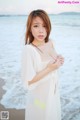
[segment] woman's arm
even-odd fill
[[[58,56],[55,62],[56,63],[49,63],[46,68],[41,71],[35,75],[35,77],[30,81],[28,81],[29,86],[30,85],[38,81],[44,77],[52,71],[56,70],[57,69],[63,64],[64,60],[65,59],[61,56]]]
[[[38,81],[47,75],[50,71],[50,69],[46,68],[44,69],[38,73],[36,75],[31,81],[28,81],[29,86],[30,85]]]

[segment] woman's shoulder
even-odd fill
[[[50,46],[54,48],[55,42],[54,40],[50,39],[49,38],[49,42]]]
[[[25,44],[23,49],[27,50],[28,51],[33,51],[34,50],[32,46],[30,44],[26,44],[26,46]]]
[[[35,55],[37,54],[35,48],[30,44],[26,44],[23,49],[23,51],[27,53],[28,54],[36,56]]]
[[[27,44],[23,46],[22,49],[22,54],[32,54],[32,51],[31,53],[32,49],[30,46],[30,45]]]

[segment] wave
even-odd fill
[[[65,26],[76,27],[80,27],[80,24],[76,24],[64,23],[56,23],[53,25],[60,26]]]

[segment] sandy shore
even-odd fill
[[[0,112],[3,111],[9,111],[9,120],[25,120],[25,110],[23,109],[19,110],[13,109],[8,109],[4,108],[4,106],[0,104]],[[0,98],[1,100],[2,96],[5,92],[2,88],[2,87],[4,84],[4,80],[0,78]]]

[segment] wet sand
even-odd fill
[[[23,109],[18,110],[14,109],[8,109],[4,107],[4,106],[0,104],[0,112],[3,111],[8,111],[9,113],[9,120],[25,120],[25,110]],[[2,88],[2,87],[4,84],[4,80],[0,78],[0,100],[5,92]]]

